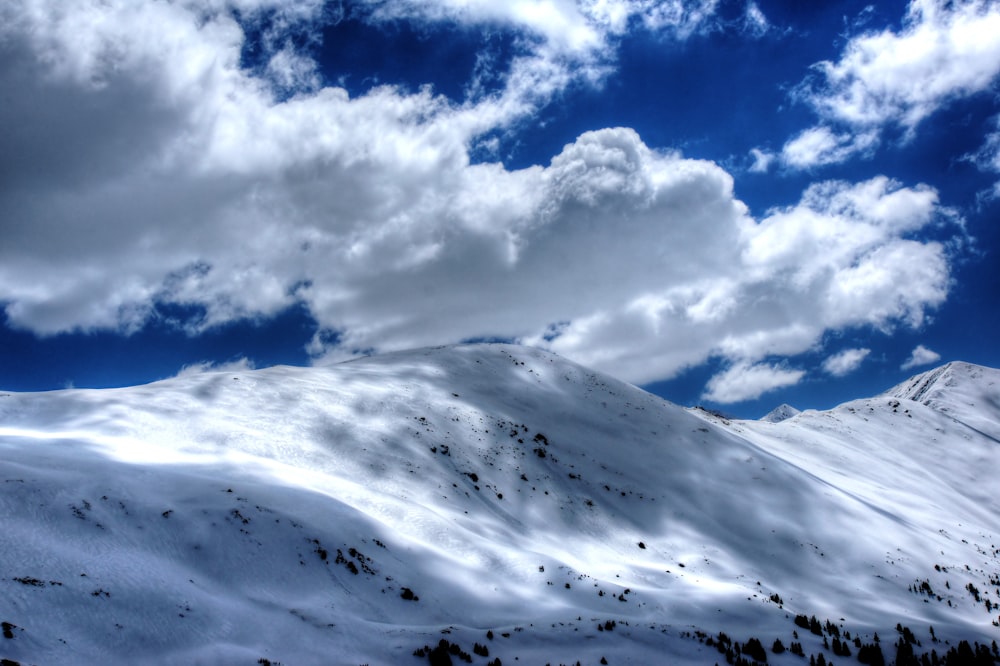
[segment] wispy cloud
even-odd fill
[[[756,2],[751,1],[747,3],[743,19],[743,27],[746,32],[757,37],[762,37],[772,28],[767,18]]]
[[[996,130],[987,134],[981,147],[975,154],[968,155],[964,158],[975,164],[981,170],[1000,174],[1000,117],[996,117]],[[994,185],[992,192],[987,195],[991,197],[1000,197],[1000,181],[997,181]]]
[[[752,173],[767,173],[777,157],[774,153],[757,148],[750,149],[750,155],[752,162],[748,170]]]
[[[918,345],[911,353],[910,357],[901,365],[901,370],[908,370],[917,367],[934,363],[940,360],[941,356],[937,353],[922,345]]]
[[[796,169],[808,169],[813,167],[841,162],[857,154],[869,154],[878,144],[878,132],[870,131],[859,133],[848,132],[835,133],[827,126],[818,126],[803,131],[783,146],[780,157],[783,164]]]
[[[255,369],[253,361],[244,357],[231,361],[223,363],[218,363],[207,361],[185,366],[174,376],[181,377],[193,376],[213,372],[238,373]]]
[[[770,391],[795,385],[805,376],[805,371],[764,363],[754,364],[739,362],[725,371],[714,376],[707,384],[703,399],[722,404],[728,404],[755,399]]]
[[[868,356],[871,350],[866,348],[857,348],[853,349],[845,349],[825,359],[822,365],[823,370],[829,374],[836,377],[843,377],[855,371]]]

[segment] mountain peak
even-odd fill
[[[915,376],[891,389],[885,395],[892,398],[912,400],[937,411],[989,437],[1000,440],[1000,370],[958,361],[954,361]]]
[[[1000,374],[996,370],[961,361],[952,361],[933,369],[913,376],[889,390],[886,395],[902,399],[907,399],[928,404],[931,400],[938,399],[956,387],[977,383],[986,376]],[[985,380],[987,384],[992,383],[990,378]]]
[[[786,420],[802,412],[796,408],[786,403],[783,403],[769,412],[767,415],[763,416],[760,420],[765,422],[776,423]]]

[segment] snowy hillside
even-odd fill
[[[325,368],[289,368],[193,374],[135,388],[0,395],[0,656],[25,664],[257,664],[433,664],[441,641],[474,664],[590,664],[723,663],[740,648],[749,660],[759,638],[769,664],[805,664],[798,655],[770,651],[776,640],[832,662],[857,663],[858,644],[874,650],[876,631],[887,663],[895,657],[899,622],[916,651],[944,654],[961,640],[987,645],[1000,636],[1000,520],[998,371],[955,363],[878,397],[778,422],[734,421],[679,407],[543,351],[504,345],[470,345],[384,355]]]

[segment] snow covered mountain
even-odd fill
[[[804,663],[786,647],[838,664],[879,651],[888,663],[901,654],[957,651],[960,641],[987,646],[1000,635],[1000,441],[1000,371],[955,362],[878,396],[782,421],[736,421],[676,405],[542,351],[506,345],[467,345],[384,355],[330,367],[199,373],[134,388],[0,394],[0,656],[24,664],[362,664],[446,663],[442,652],[480,664],[709,664],[742,657],[775,664]]]

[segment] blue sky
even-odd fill
[[[495,338],[542,346],[685,404],[705,404],[737,416],[757,417],[781,402],[819,409],[882,390],[912,374],[951,359],[1000,366],[994,338],[1000,325],[999,231],[1000,198],[1000,6],[987,2],[808,3],[712,0],[524,0],[506,3],[470,0],[111,2],[12,2],[0,10],[0,125],[0,390],[131,385],[171,376],[185,368],[337,362],[364,353]]]

